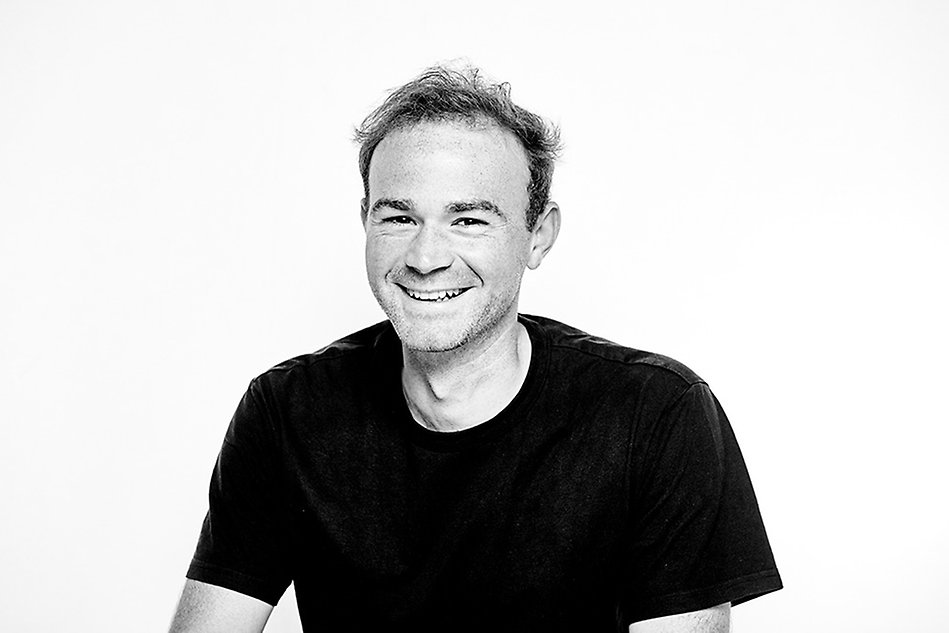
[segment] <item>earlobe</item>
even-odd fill
[[[560,208],[555,202],[551,201],[546,204],[544,209],[538,218],[532,233],[532,245],[528,260],[528,268],[533,269],[539,267],[544,258],[553,246],[559,234],[560,226]]]

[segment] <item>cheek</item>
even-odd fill
[[[380,258],[377,253],[373,253],[367,249],[366,256],[366,273],[369,284],[374,290],[385,286],[385,280],[391,267],[387,266],[385,261]]]
[[[472,252],[469,257],[465,258],[471,267],[481,276],[486,279],[493,278],[496,282],[504,284],[516,284],[523,275],[527,262],[527,254],[525,245],[519,241],[506,241],[487,251]]]
[[[365,258],[367,267],[370,271],[385,267],[387,263],[391,262],[395,256],[397,250],[393,240],[389,239],[385,239],[378,236],[372,236],[367,239],[365,249]]]

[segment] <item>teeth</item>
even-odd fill
[[[417,300],[435,302],[445,301],[456,297],[463,293],[465,289],[458,289],[435,291],[426,291],[414,290],[406,288],[405,291],[410,297]]]

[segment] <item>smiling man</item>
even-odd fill
[[[293,581],[304,631],[620,631],[727,632],[730,606],[781,587],[747,472],[726,416],[704,382],[684,366],[666,357],[622,347],[546,318],[518,314],[521,276],[540,265],[560,232],[560,209],[548,198],[558,136],[542,119],[511,103],[506,85],[490,84],[475,72],[434,68],[394,92],[359,130],[368,283],[389,320],[346,337],[317,352],[287,361],[253,380],[229,426],[212,478],[209,508],[172,631],[260,631],[283,592]]]

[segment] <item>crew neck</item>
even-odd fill
[[[402,357],[400,341],[391,326],[382,353],[387,357],[386,368],[386,386],[394,421],[411,442],[428,449],[439,451],[457,451],[492,441],[525,417],[541,389],[546,373],[549,357],[549,343],[546,334],[532,317],[518,314],[518,321],[526,328],[531,344],[531,357],[523,384],[510,403],[495,416],[472,427],[455,431],[439,431],[427,428],[418,423],[411,414],[403,392],[401,383]]]

